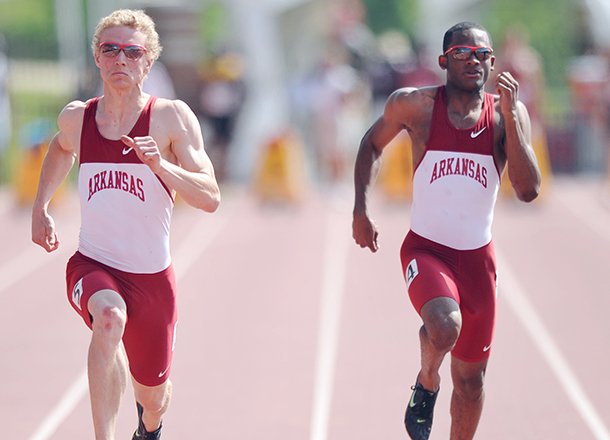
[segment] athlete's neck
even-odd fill
[[[469,91],[457,88],[448,83],[445,87],[445,93],[448,110],[452,114],[466,118],[473,113],[477,113],[482,109],[485,98],[485,93],[483,89]]]
[[[99,131],[105,139],[116,140],[121,139],[121,136],[129,133],[136,123],[145,106],[149,96],[141,93],[132,95],[108,93],[110,94],[102,96],[98,103],[96,114],[96,123]]]
[[[122,121],[132,119],[135,115],[139,115],[146,104],[150,96],[142,92],[140,88],[128,92],[109,90],[105,88],[104,93],[98,104],[98,114],[101,113],[104,117],[109,119],[118,123]]]
[[[470,91],[466,91],[452,87],[448,84],[445,90],[445,96],[447,108],[447,113],[449,120],[453,126],[459,129],[471,128],[479,119],[482,111],[485,98],[484,90]]]

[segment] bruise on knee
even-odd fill
[[[113,306],[107,306],[102,309],[100,314],[97,318],[93,317],[92,322],[95,330],[107,332],[118,331],[122,334],[123,331],[126,324],[126,315],[124,311],[117,307]]]

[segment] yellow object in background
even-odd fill
[[[262,152],[259,166],[255,176],[254,187],[255,192],[259,199],[266,202],[296,202],[304,195],[305,184],[304,171],[304,160],[301,145],[296,135],[290,130],[285,130],[264,145]]]
[[[535,126],[532,126],[532,147],[537,159],[541,175],[541,187],[538,199],[542,198],[550,186],[552,174],[548,150],[548,146],[546,136],[544,130]],[[508,172],[505,170],[502,177],[502,183],[500,189],[500,196],[503,198],[516,198],[514,191],[508,177]]]
[[[32,204],[36,196],[42,165],[48,149],[48,143],[45,142],[21,151],[15,171],[13,181],[16,199],[17,203],[21,206],[28,206]],[[63,192],[64,185],[63,183],[53,197],[53,201],[58,200]]]
[[[413,172],[411,141],[407,133],[403,131],[396,136],[386,147],[384,150],[379,178],[379,184],[384,194],[392,201],[412,201],[412,196],[413,186],[412,182]]]
[[[19,131],[19,143],[21,147],[18,152],[12,181],[14,188],[15,198],[18,205],[25,207],[31,205],[35,199],[38,187],[41,169],[48,150],[49,144],[56,130],[56,125],[54,121],[46,118],[36,118],[22,125]],[[63,183],[54,196],[54,200],[61,196],[64,187]]]

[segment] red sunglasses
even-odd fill
[[[483,46],[466,46],[461,45],[457,46],[453,46],[446,50],[443,55],[447,56],[447,55],[451,54],[452,58],[456,60],[469,60],[473,53],[478,60],[483,61],[487,60],[491,57],[493,53],[493,49],[489,47]]]
[[[118,56],[122,50],[127,58],[134,61],[139,59],[147,52],[146,48],[140,45],[128,44],[122,44],[111,42],[102,42],[98,46],[102,54],[106,57],[113,58]]]

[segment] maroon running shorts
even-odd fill
[[[448,297],[454,299],[459,305],[462,317],[462,328],[457,342],[451,353],[458,358],[468,362],[478,362],[488,359],[494,333],[497,289],[497,280],[495,256],[492,242],[475,250],[457,250],[426,239],[409,230],[401,249],[401,263],[410,299],[418,314],[426,302],[436,297]]]
[[[160,272],[151,274],[136,274],[124,272],[105,265],[76,252],[68,261],[66,273],[68,301],[91,329],[92,319],[87,307],[89,298],[95,293],[103,289],[110,289],[117,292],[127,304],[127,320],[123,341],[129,362],[130,371],[134,379],[139,383],[146,386],[156,386],[165,382],[169,376],[172,360],[177,318],[175,277],[172,265]]]

